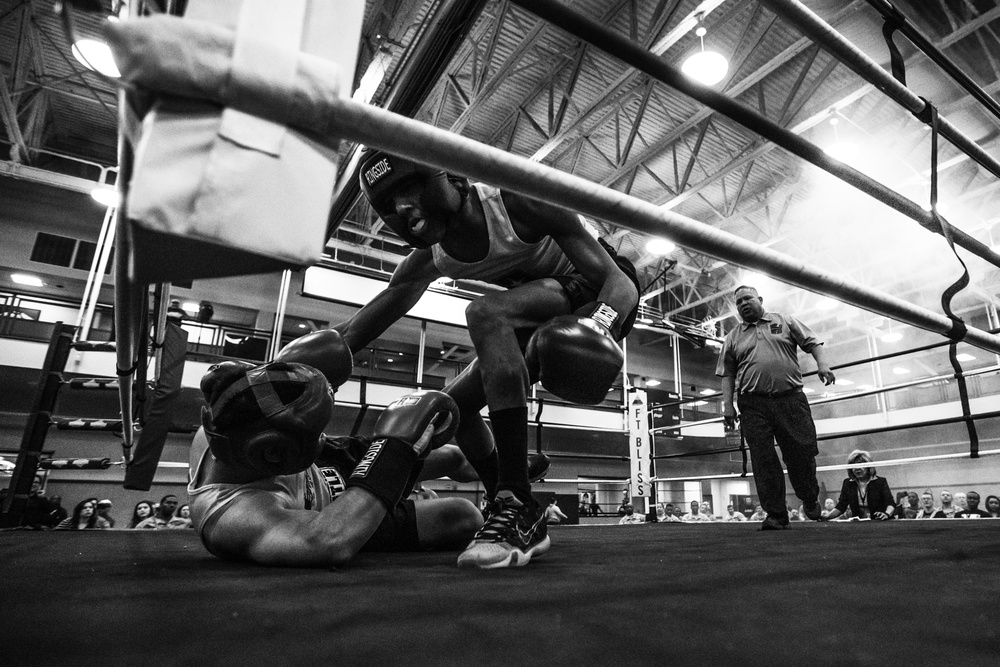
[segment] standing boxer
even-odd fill
[[[449,439],[448,426],[457,416],[457,405],[442,392],[418,392],[388,405],[377,422],[373,439],[350,438],[328,439],[321,433],[332,415],[333,393],[323,374],[305,364],[278,362],[256,367],[243,362],[228,362],[211,367],[200,384],[208,406],[191,448],[189,492],[193,525],[207,549],[219,557],[279,566],[341,566],[359,551],[408,551],[463,547],[483,522],[476,506],[462,498],[430,500],[419,504],[405,499],[433,443]]]
[[[734,397],[738,400],[742,430],[751,454],[755,482],[761,504],[767,515],[760,530],[778,530],[790,527],[785,500],[785,485],[781,462],[775,451],[775,440],[780,448],[795,494],[802,501],[807,518],[818,521],[821,517],[815,459],[818,452],[815,427],[807,399],[802,391],[803,382],[796,349],[801,348],[816,360],[819,376],[826,386],[836,380],[825,360],[823,345],[809,328],[793,317],[764,311],[761,298],[754,287],[740,286],[735,291],[736,309],[744,322],[728,333],[718,360],[716,374],[722,378],[724,420],[727,428],[735,428],[737,418]]]
[[[631,265],[588,232],[578,214],[369,149],[362,156],[361,188],[374,209],[395,233],[415,249],[398,266],[387,287],[349,321],[337,326],[353,353],[363,348],[409,311],[432,282],[440,277],[480,280],[509,288],[477,298],[466,309],[469,332],[479,358],[444,390],[455,398],[462,415],[456,440],[481,478],[491,499],[485,524],[458,560],[459,567],[493,568],[523,565],[550,547],[543,513],[532,498],[527,469],[527,388],[540,377],[547,389],[568,400],[593,404],[602,401],[621,368],[622,358],[617,343],[632,328],[639,296]],[[479,413],[483,406],[488,406],[493,437]],[[525,356],[531,339],[530,366]]]

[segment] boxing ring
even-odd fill
[[[0,533],[0,572],[4,580],[5,660],[17,665],[309,664],[332,662],[349,665],[662,665],[848,665],[905,664],[993,664],[1000,649],[1000,633],[990,613],[999,594],[998,519],[977,522],[932,520],[861,523],[796,524],[791,532],[755,532],[757,524],[658,524],[623,526],[570,526],[549,528],[555,547],[528,567],[499,571],[457,570],[453,553],[361,555],[339,571],[270,568],[225,562],[208,555],[191,531],[102,531],[71,533]]]
[[[190,531],[0,532],[0,569],[7,622],[4,650],[11,664],[230,664],[343,662],[347,664],[661,664],[870,664],[903,661],[990,664],[1000,652],[1000,631],[989,614],[1000,592],[994,573],[1000,566],[1000,520],[976,522],[897,521],[885,523],[797,524],[788,532],[760,533],[755,524],[600,526],[560,526],[549,529],[557,546],[527,568],[494,572],[457,570],[453,553],[361,555],[340,571],[269,568],[226,562],[209,555]],[[303,129],[318,142],[348,139],[435,165],[641,232],[667,236],[680,245],[948,338],[1000,355],[1000,338],[993,332],[957,325],[954,319],[810,267],[797,260],[610,189],[393,114],[340,97],[321,86],[329,71],[323,60],[299,54],[297,79],[322,99],[315,105],[295,87],[230,88],[208,91],[214,101]],[[133,251],[124,233],[116,246],[118,369],[126,453],[132,444],[135,385],[144,386],[148,289],[128,273]],[[827,169],[927,228],[951,229],[912,202],[839,163],[819,156],[819,149],[797,138],[802,155],[823,161]],[[957,245],[999,267],[997,253],[953,229]],[[122,142],[120,187],[124,189],[133,171],[129,146]],[[965,412],[959,420],[996,419],[996,412]],[[705,103],[729,104],[683,82]],[[971,157],[994,173],[995,159],[970,152]],[[168,78],[176,93],[192,92],[182,80]],[[164,312],[161,299],[151,318],[162,329]],[[555,3],[514,1],[532,11]],[[942,135],[961,144],[959,134],[944,124]],[[142,74],[132,71],[131,85],[143,85]],[[998,454],[990,448],[970,455]]]

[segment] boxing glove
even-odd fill
[[[446,443],[453,435],[458,426],[459,416],[457,405],[451,397],[439,391],[419,391],[394,401],[382,413],[375,425],[373,441],[347,480],[346,486],[363,488],[383,502],[387,509],[391,509],[400,501],[408,485],[410,475],[419,459],[427,455],[432,448]],[[417,447],[423,433],[430,424],[435,424],[435,432],[428,444]]]
[[[299,363],[311,366],[323,373],[332,388],[336,389],[349,379],[353,369],[353,358],[349,348],[337,330],[327,329],[307,334],[293,341],[283,348],[275,358],[275,361]]]
[[[579,404],[592,405],[602,402],[621,371],[624,361],[624,355],[609,330],[590,317],[581,317],[577,315],[565,315],[556,317],[542,325],[531,336],[526,351],[526,359],[530,375],[538,379],[546,390],[567,401]]]
[[[374,431],[374,438],[386,437],[394,438],[415,446],[428,425],[433,423],[435,427],[429,446],[423,449],[421,456],[426,456],[429,451],[448,443],[454,435],[459,425],[459,411],[457,405],[451,396],[442,392],[429,390],[419,390],[397,400],[387,406],[375,424]]]

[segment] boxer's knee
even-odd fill
[[[488,335],[501,327],[506,327],[510,325],[510,319],[506,308],[500,299],[485,295],[471,302],[467,307],[465,313],[470,334]]]

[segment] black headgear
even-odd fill
[[[419,248],[428,248],[427,244],[410,233],[408,225],[396,212],[390,195],[397,186],[412,179],[422,179],[447,176],[445,171],[420,164],[371,148],[365,148],[362,153],[360,174],[359,178],[362,191],[377,214],[397,235],[409,245]]]
[[[221,461],[242,464],[268,475],[287,475],[305,470],[315,461],[321,448],[321,436],[331,417],[334,403],[332,390],[322,373],[305,364],[274,362],[260,366],[239,362],[226,362],[211,367],[201,381],[201,389],[209,405],[202,410],[202,421],[213,455]]]

